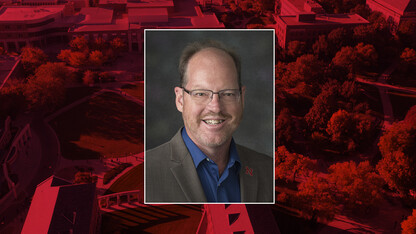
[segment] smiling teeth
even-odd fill
[[[204,122],[210,125],[212,125],[219,124],[223,122],[223,120],[204,120]]]

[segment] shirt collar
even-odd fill
[[[181,133],[185,144],[189,151],[193,160],[195,167],[197,168],[202,161],[207,159],[208,158],[196,145],[190,138],[187,133],[185,128],[183,128]],[[237,161],[241,166],[241,163],[239,157],[234,140],[232,139],[231,141],[229,153],[229,161],[226,168],[231,168]]]

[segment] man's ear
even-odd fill
[[[246,87],[244,86],[242,86],[241,89],[241,100],[243,108],[244,108],[244,104],[245,94]]]
[[[175,87],[174,92],[175,90],[176,99],[175,97],[176,108],[177,106],[178,111],[182,112],[183,110],[183,89],[179,87]]]

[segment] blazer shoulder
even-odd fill
[[[157,146],[158,147],[146,151],[146,160],[152,162],[156,161],[160,161],[162,159],[168,159],[167,157],[170,153],[171,149],[170,142],[166,142],[161,145]]]
[[[241,145],[236,144],[239,155],[243,160],[246,160],[253,163],[255,163],[256,162],[262,164],[267,163],[265,164],[269,165],[273,163],[273,157],[271,157],[265,154],[258,152],[254,150]]]

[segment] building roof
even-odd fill
[[[109,9],[94,7],[85,7],[87,8],[82,8],[79,14],[80,19],[79,24],[86,25],[107,24],[111,24],[113,19],[113,10]]]
[[[174,5],[173,0],[141,0],[139,1],[128,1],[127,4],[127,8],[161,8],[166,7],[164,8],[170,7],[174,7]]]
[[[5,6],[0,8],[0,22],[22,22],[30,20],[36,20],[41,19],[50,15],[57,13],[62,12],[65,6],[63,5],[55,5],[53,6]]]
[[[129,23],[139,23],[160,22],[167,22],[168,20],[168,12],[166,8],[146,8],[148,9],[140,8],[130,8],[129,10],[128,8],[128,13]]]
[[[373,0],[371,1],[376,2],[383,6],[384,6],[398,13],[402,14],[406,12],[415,12],[416,10],[416,0]]]
[[[312,8],[322,8],[322,6],[316,2],[312,0],[285,0],[283,1],[287,4],[290,4],[294,6],[300,12],[308,12],[305,9],[305,4],[307,4]]]
[[[58,233],[67,232],[71,229],[73,229],[73,233],[89,233],[90,223],[92,218],[95,199],[95,184],[71,184],[64,180],[54,176],[51,176],[43,182],[38,185],[34,194],[31,205],[22,230],[22,233],[33,233],[33,229],[40,233]]]
[[[39,3],[37,2],[44,3],[46,2],[51,3],[55,3],[59,1],[57,0],[21,0],[23,4],[24,3]]]
[[[127,0],[100,0],[99,3],[100,5],[111,4],[127,4]]]
[[[116,19],[110,24],[91,24],[85,25],[79,24],[71,28],[70,28],[69,32],[92,32],[113,31],[127,31],[129,28],[129,24],[127,16],[126,18],[120,19]]]
[[[212,15],[205,15],[201,17],[200,16],[194,17],[193,16],[191,21],[195,29],[196,28],[225,28],[224,24],[218,21],[218,20],[215,14],[210,14]]]
[[[309,21],[298,21],[296,15],[286,16],[278,16],[286,25],[291,26],[312,25],[318,25],[339,24],[366,24],[369,22],[368,21],[364,19],[364,18],[357,14],[316,14],[315,16],[315,20]]]

